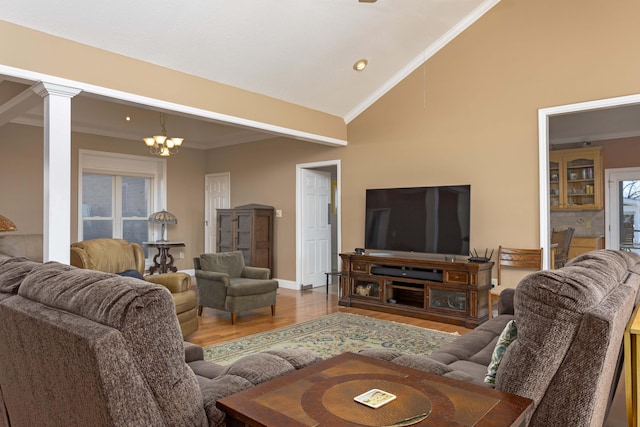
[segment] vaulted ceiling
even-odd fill
[[[90,2],[83,0],[28,0],[20,1],[0,0],[3,20],[50,34],[285,101],[340,117],[349,122],[495,5],[499,0],[283,0],[272,1],[250,0],[143,0],[139,1],[117,0]],[[73,130],[138,140],[159,128],[157,112],[141,106],[81,95],[73,100]],[[169,133],[186,137],[185,145],[194,148],[210,148],[271,138],[268,133],[181,115],[171,115],[166,123]],[[29,87],[29,82],[5,81],[0,84],[0,106],[11,98],[7,95]],[[42,111],[37,107],[10,121],[37,125]],[[368,65],[364,71],[354,71],[353,66],[358,59],[367,59]],[[133,115],[136,119],[125,123],[124,117]],[[577,137],[563,134],[565,140]]]

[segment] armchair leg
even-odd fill
[[[273,317],[274,315],[275,317],[276,307],[275,305],[271,305],[271,311]]]
[[[232,325],[235,325],[237,316],[238,315],[234,312],[232,312],[231,315],[231,319]]]
[[[198,307],[198,316],[201,316],[202,315],[203,307],[204,306],[200,305]]]

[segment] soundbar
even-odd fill
[[[395,277],[404,277],[408,278],[442,282],[443,280],[443,275],[441,270],[422,270],[408,269],[400,267],[392,267],[376,266],[371,268],[371,274]]]

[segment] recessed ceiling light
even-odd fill
[[[368,61],[365,59],[361,59],[357,61],[356,61],[353,66],[353,69],[357,71],[362,71],[367,67]]]
[[[127,121],[131,121],[131,117],[130,116],[126,116],[125,119]]]

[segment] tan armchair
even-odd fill
[[[101,238],[74,243],[71,246],[71,265],[81,268],[116,274],[134,270],[138,272],[146,281],[164,286],[171,292],[175,306],[183,337],[187,336],[198,330],[197,309],[197,293],[191,289],[191,277],[185,273],[173,273],[143,276],[145,269],[145,262],[144,251],[140,245],[121,239]]]

